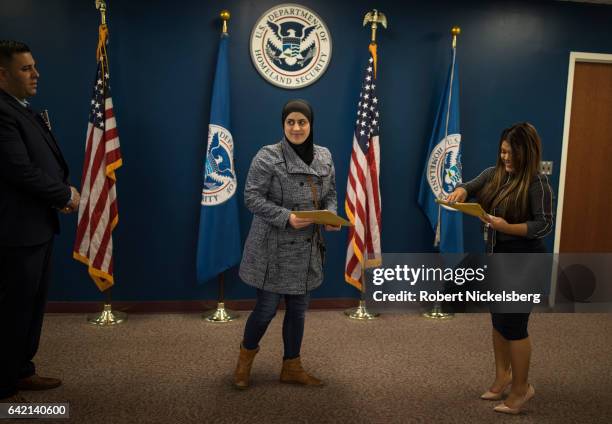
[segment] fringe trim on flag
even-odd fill
[[[347,274],[345,272],[345,281],[350,284],[356,288],[360,291],[362,291],[363,290],[362,285],[360,281],[356,280]]]
[[[370,259],[366,260],[366,268],[370,268],[377,267],[382,265],[382,259],[380,258],[376,258],[374,259]]]
[[[116,182],[116,176],[114,171],[121,167],[123,164],[121,159],[118,160],[106,166],[106,176]]]
[[[363,264],[362,271],[364,267],[365,269],[369,268],[378,267],[382,265],[382,258],[367,259],[366,258],[364,262],[364,256],[363,252],[359,249],[354,239],[350,243],[352,244],[355,255],[359,259],[359,263]],[[345,281],[360,290],[363,290],[361,282],[353,278],[349,275],[345,273]],[[348,219],[354,226],[355,220],[354,216],[348,206],[348,202],[345,201],[345,211],[347,215]]]
[[[79,261],[88,266],[88,272],[90,276],[93,280],[101,292],[106,290],[114,285],[114,280],[113,276],[98,269],[94,268],[90,265],[89,259],[81,255],[76,252],[73,252],[73,258]]]
[[[113,231],[118,224],[118,222],[119,218],[118,213],[114,218],[112,222],[111,223],[111,232]]]
[[[363,254],[356,244],[354,238],[350,241],[353,246],[353,250],[358,258],[360,263],[364,262]],[[346,200],[345,202],[345,211],[349,220],[354,227],[355,224],[355,218],[350,209]]]
[[[97,48],[96,52],[96,56],[98,63],[102,59],[106,57],[106,45],[108,37],[108,27],[104,24],[99,25],[99,39]]]
[[[361,251],[356,244],[353,237],[351,241],[355,254],[358,258],[360,263],[364,263],[363,255]],[[350,209],[346,200],[345,202],[345,211],[349,220],[354,227],[355,224],[355,218]]]
[[[376,79],[377,75],[377,44],[375,43],[371,43],[369,46],[369,50],[374,60],[374,76]]]
[[[108,60],[106,46],[108,42],[108,27],[104,24],[99,25],[99,38],[96,53],[97,62],[101,62],[102,66],[103,75],[108,73]],[[106,84],[106,79],[102,77],[104,87]]]
[[[348,274],[344,273],[345,281],[361,291],[362,289],[362,285],[360,281],[353,278]],[[348,219],[351,224],[355,225],[355,218],[350,209],[347,201],[345,201],[345,210]],[[361,252],[357,247],[353,238],[350,242],[353,248],[354,253],[358,258],[360,263],[364,262],[363,261],[363,256]]]
[[[351,240],[351,243],[353,247],[353,250],[355,254],[358,258],[359,259],[359,263],[361,264],[364,262],[363,253],[359,249],[353,237],[353,240]]]
[[[354,216],[351,211],[348,205],[348,201],[345,200],[345,211],[349,220],[350,223],[354,225],[355,224],[355,220]]]

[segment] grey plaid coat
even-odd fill
[[[306,165],[284,139],[281,142],[261,148],[252,161],[246,181],[244,194],[246,206],[254,215],[249,234],[245,245],[239,273],[242,280],[252,286],[268,291],[284,294],[304,294],[316,288],[322,283],[323,277],[322,273],[324,242],[315,224],[299,230],[294,229],[287,223],[292,210],[314,210],[313,194],[308,179],[309,175],[316,190],[320,209],[326,209],[337,213],[337,198],[335,182],[335,172],[331,154],[327,148],[314,145],[314,158],[310,166]]]

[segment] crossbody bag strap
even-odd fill
[[[314,185],[312,176],[311,175],[307,175],[306,177],[311,190],[313,204],[316,210],[319,210],[320,208],[316,186]],[[315,224],[316,228],[316,233],[319,239],[319,243],[321,243],[322,239],[321,230],[321,225],[319,225]],[[324,255],[323,252],[322,255]]]
[[[319,203],[317,190],[313,182],[312,176],[311,175],[307,175],[306,177],[311,190],[313,204],[316,210],[319,210]]]

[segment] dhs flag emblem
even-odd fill
[[[205,165],[204,182],[202,193],[202,205],[207,206],[211,206],[218,205],[228,200],[234,195],[237,186],[233,160],[233,153],[234,147],[231,133],[226,129],[218,125],[209,124],[208,145]]]
[[[450,134],[444,138],[435,146],[430,155],[427,166],[427,180],[432,191],[438,199],[445,200],[449,194],[453,192],[457,184],[462,183],[460,148],[461,134]]]
[[[303,6],[295,4],[281,4],[270,9],[263,14],[256,23],[251,34],[250,47],[251,57],[255,67],[262,77],[272,84],[282,88],[297,89],[310,85],[323,75],[330,63],[332,46],[329,30],[321,18],[313,11]]]

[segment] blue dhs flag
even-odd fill
[[[241,250],[236,192],[237,182],[234,164],[234,145],[230,129],[230,108],[228,54],[228,34],[223,32],[220,42],[212,96],[210,121],[208,129],[208,140],[205,160],[197,256],[197,281],[203,283],[238,263],[241,257]]]
[[[440,253],[463,253],[463,226],[462,213],[435,203],[436,198],[443,200],[449,195],[462,180],[461,153],[461,137],[459,125],[459,87],[457,70],[455,66],[456,49],[453,45],[452,54],[452,59],[444,92],[438,110],[429,144],[427,160],[425,164],[419,191],[419,204],[427,216],[435,233],[434,245],[439,247]]]

